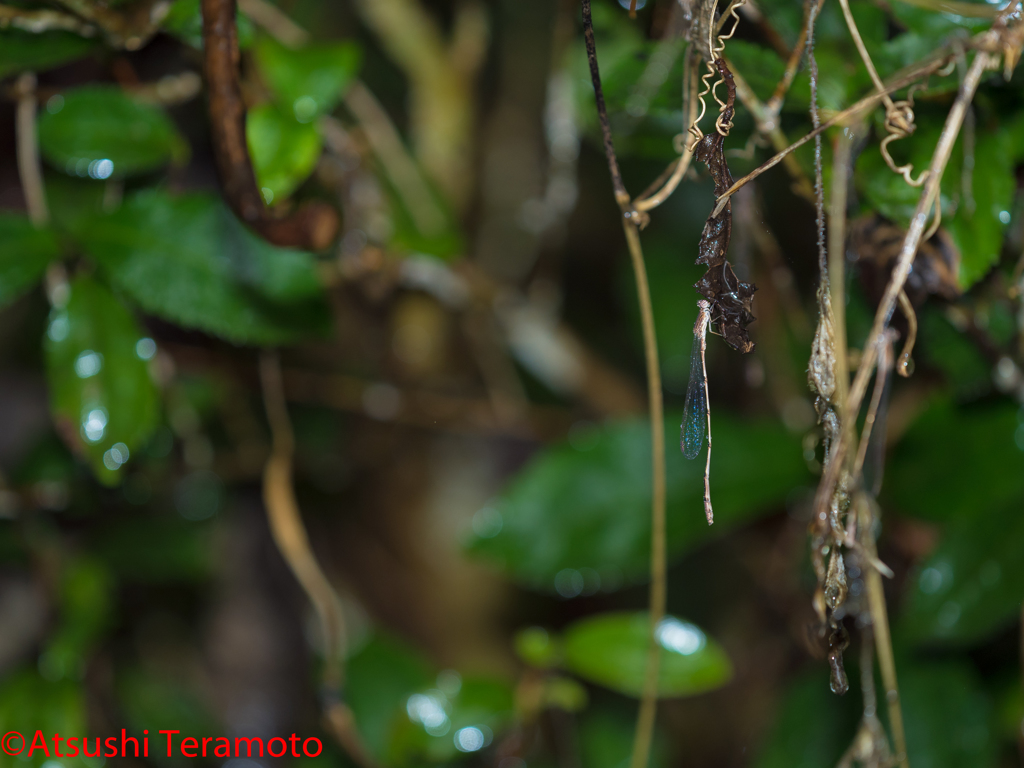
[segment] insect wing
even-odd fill
[[[700,453],[705,435],[707,406],[704,379],[704,367],[701,355],[700,339],[695,336],[691,360],[691,372],[685,402],[681,431],[680,447],[684,456],[689,459],[693,459]]]

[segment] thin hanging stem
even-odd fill
[[[637,721],[630,763],[631,768],[646,768],[649,759],[656,715],[660,652],[655,633],[665,613],[667,586],[665,499],[665,451],[662,389],[653,311],[646,269],[636,222],[640,214],[632,207],[629,195],[623,183],[615,153],[599,72],[591,12],[590,0],[581,0],[585,42],[605,151],[616,200],[622,213],[622,222],[636,282],[642,322],[648,388],[652,459],[651,556],[651,581],[649,597],[649,647],[644,684]]]

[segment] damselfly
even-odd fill
[[[689,459],[696,458],[701,450],[706,432],[708,441],[707,461],[704,476],[704,504],[708,525],[713,524],[713,514],[710,497],[709,477],[711,445],[710,415],[705,357],[706,347],[706,337],[710,321],[710,303],[703,299],[698,301],[698,314],[694,327],[694,338],[691,356],[691,366],[690,377],[686,395],[681,432],[680,446],[684,456]]]

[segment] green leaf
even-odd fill
[[[859,696],[851,693],[843,697],[836,696],[829,691],[828,670],[823,661],[815,668],[801,675],[791,683],[781,703],[774,708],[777,713],[776,720],[765,745],[754,765],[758,768],[821,768],[825,766],[834,766],[855,735],[859,714]]]
[[[526,664],[543,669],[552,668],[558,664],[562,656],[562,650],[560,640],[541,627],[529,627],[517,632],[514,639],[514,646],[517,654]]]
[[[0,212],[0,307],[4,306],[32,287],[42,278],[48,264],[60,255],[60,248],[56,236],[48,229],[36,229],[26,217],[14,213]]]
[[[89,277],[80,277],[71,282],[67,304],[52,310],[44,343],[52,411],[60,432],[67,442],[87,457],[97,478],[106,484],[115,485],[123,478],[122,466],[156,427],[158,412],[158,394],[149,374],[146,359],[150,354],[137,345],[145,336],[130,313],[106,287]]]
[[[739,72],[744,79],[762,102],[767,101],[784,75],[786,65],[775,52],[768,48],[741,40],[731,40],[728,44],[727,56],[735,71]]]
[[[638,420],[595,426],[587,436],[542,450],[513,480],[498,501],[478,512],[480,524],[468,544],[469,551],[488,559],[518,581],[532,587],[571,596],[595,588],[616,589],[625,582],[645,580],[648,569],[651,500],[650,435],[647,421]],[[675,446],[681,420],[677,415],[667,418],[667,544],[670,557],[677,557],[711,536],[719,535],[783,502],[791,491],[809,478],[799,439],[774,422],[741,421],[716,411],[712,421],[714,444],[711,472],[711,495],[715,511],[715,526],[708,527],[702,506],[704,458],[687,461]]]
[[[895,629],[898,637],[912,642],[941,641],[963,644],[983,640],[1019,617],[1024,596],[1021,587],[1024,582],[1024,522],[1019,501],[1009,506],[978,505],[975,514],[955,521],[946,527],[939,547],[914,575],[904,611]],[[966,484],[975,483],[972,477]]]
[[[612,612],[592,616],[570,625],[564,636],[564,665],[566,669],[590,682],[596,683],[623,694],[639,698],[643,689],[648,655],[649,621],[647,612]],[[658,625],[656,636],[661,647],[660,654],[658,693],[661,698],[696,695],[723,686],[732,676],[731,664],[723,649],[696,626],[671,616],[666,616]]]
[[[200,4],[200,0],[176,0],[169,10],[162,23],[163,28],[178,39],[196,49],[202,50],[203,46],[202,33],[202,20]],[[236,12],[236,25],[239,47],[244,50],[251,46],[254,36],[254,27],[249,17],[240,12]]]
[[[39,662],[40,669],[48,679],[55,680],[63,678],[79,679],[83,677],[88,656],[110,619],[113,602],[113,581],[110,573],[101,561],[80,556],[66,564],[61,575],[59,612],[60,622],[56,631],[52,634]]]
[[[939,401],[918,418],[896,446],[888,462],[883,490],[887,505],[900,512],[933,521],[974,520],[1024,500],[1024,428],[1019,424],[1018,408],[1007,402],[958,408],[947,402]]]
[[[581,765],[591,768],[629,768],[635,734],[635,712],[622,710],[606,705],[602,707],[592,707],[580,717],[579,733],[580,751],[582,756]],[[656,729],[649,766],[655,768],[668,764],[667,756],[668,746],[664,731]]]
[[[202,194],[173,197],[160,190],[148,190],[129,197],[115,213],[83,222],[76,233],[87,253],[106,270],[112,282],[148,312],[181,325],[202,330],[240,344],[285,344],[310,333],[323,333],[329,326],[329,311],[317,273],[315,259],[311,254],[272,246],[243,227],[216,196]]]
[[[214,569],[213,532],[210,524],[186,520],[176,515],[144,515],[118,521],[99,530],[92,540],[93,548],[120,580],[143,584],[200,583],[209,578]]]
[[[322,149],[322,140],[315,126],[309,123],[303,124],[273,104],[263,104],[249,111],[246,123],[247,140],[258,184],[268,204],[285,199],[308,177],[315,167]]]
[[[897,664],[907,743],[907,750],[911,765],[922,768],[991,768],[997,764],[997,742],[993,728],[992,705],[970,665],[966,663],[907,663]]]
[[[38,123],[40,149],[46,160],[55,167],[70,175],[97,179],[118,178],[156,170],[174,159],[180,159],[187,151],[187,146],[166,114],[159,108],[135,101],[115,86],[91,85],[69,90],[50,100]]]
[[[965,193],[963,179],[963,137],[958,138],[942,179],[941,203],[944,224],[961,254],[959,284],[966,291],[985,275],[998,260],[1016,186],[1012,163],[1006,161],[1012,156],[1014,139],[1010,131],[1004,127],[977,131],[974,153],[974,170],[970,175],[970,200]],[[905,228],[922,191],[906,184],[902,178],[888,169],[877,147],[863,152],[857,162],[857,179],[869,205]],[[918,116],[918,128],[913,136],[890,145],[891,154],[898,164],[912,162],[915,176],[927,168],[938,139],[942,123],[940,116],[923,111]]]
[[[9,673],[0,684],[0,722],[3,732],[16,731],[28,739],[22,754],[15,759],[0,751],[0,768],[38,768],[52,760],[52,735],[58,733],[65,737],[70,736],[85,737],[86,724],[84,692],[80,684],[69,680],[47,681],[36,670],[22,669]],[[61,757],[61,764],[66,768],[101,768],[103,761],[80,757]],[[29,757],[30,746],[37,729],[46,737],[51,739],[47,744],[51,755],[37,747]],[[9,745],[16,750],[21,742],[16,739]]]
[[[0,30],[0,77],[6,77],[13,73],[28,71],[42,72],[83,57],[99,48],[99,41],[82,37],[67,31],[50,31],[39,33],[34,33],[23,30],[9,28]]]
[[[335,107],[358,72],[361,56],[360,48],[353,42],[322,44],[310,44],[298,49],[287,48],[269,36],[264,36],[257,43],[255,51],[257,60],[262,72],[281,104],[293,118],[301,123],[310,123],[319,115],[328,113]]]
[[[915,356],[942,372],[954,395],[961,399],[973,399],[985,394],[991,389],[992,383],[991,365],[977,345],[967,336],[956,329],[935,305],[928,303],[918,311],[919,326],[918,343]]]

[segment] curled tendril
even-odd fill
[[[906,100],[891,102],[887,105],[884,127],[888,135],[880,142],[880,151],[888,167],[894,172],[902,176],[907,184],[913,187],[920,187],[926,180],[929,174],[928,170],[922,171],[915,180],[913,176],[913,165],[909,163],[898,167],[889,152],[888,145],[893,142],[910,136],[916,129],[913,107],[913,95],[915,88],[911,88]]]
[[[707,72],[700,78],[704,88],[696,96],[700,103],[700,112],[687,131],[692,137],[689,148],[691,152],[705,135],[698,125],[706,112],[705,96],[710,93],[719,105],[719,115],[716,120],[716,130],[723,136],[727,136],[733,126],[731,116],[727,118],[727,104],[717,95],[717,87],[724,82],[717,68],[715,62],[724,50],[726,41],[732,38],[735,33],[740,21],[737,11],[747,0],[733,0],[726,12],[726,18],[719,25],[720,29],[730,16],[733,20],[733,26],[727,34],[723,33],[714,38],[715,20],[714,16],[719,0],[714,0],[710,7],[708,23],[708,46],[711,57],[706,63]],[[710,79],[718,77],[712,84]]]

